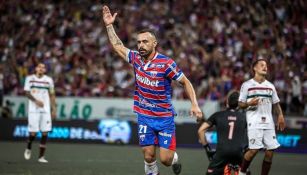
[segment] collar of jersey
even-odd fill
[[[147,70],[148,67],[151,62],[155,59],[156,59],[156,58],[158,54],[158,52],[156,52],[154,57],[150,60],[144,65],[144,70]]]

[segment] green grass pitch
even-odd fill
[[[31,160],[26,161],[23,157],[25,142],[6,142],[0,141],[0,174],[3,175],[144,175],[144,165],[141,150],[138,146],[121,146],[97,144],[89,144],[47,143],[46,159],[50,162],[47,164],[42,164],[37,162],[38,150],[38,140],[33,144]],[[274,159],[270,175],[305,175],[307,171],[307,154],[296,154],[276,153]],[[203,150],[199,149],[178,148],[177,151],[183,166],[181,175],[200,175],[204,174],[208,165],[208,161]],[[251,166],[252,174],[256,175],[260,174],[263,155],[264,154],[259,152]],[[171,168],[162,166],[159,162],[160,175],[171,175],[172,171]]]

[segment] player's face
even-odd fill
[[[254,68],[256,74],[262,75],[263,76],[267,75],[267,65],[266,61],[259,61]]]
[[[45,74],[46,70],[45,64],[40,63],[40,64],[37,65],[35,71],[36,69],[36,74],[40,76],[44,74]]]
[[[138,34],[137,39],[137,45],[140,56],[144,58],[148,58],[148,57],[151,53],[155,51],[155,48],[157,44],[157,42],[155,38],[151,33],[147,32],[143,33]]]

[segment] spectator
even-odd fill
[[[268,79],[273,82],[278,81],[285,86],[276,87],[282,99],[292,99],[292,92],[288,98],[286,90],[292,87],[291,78],[288,72],[292,72],[299,77],[303,77],[306,70],[306,48],[304,33],[306,29],[305,10],[306,2],[286,0],[274,1],[247,1],[201,0],[187,1],[183,0],[171,1],[152,0],[150,6],[147,5],[148,0],[144,1],[134,0],[115,0],[110,4],[112,9],[119,9],[117,28],[119,36],[128,48],[133,48],[133,35],[139,28],[148,27],[159,31],[159,51],[173,57],[196,88],[196,92],[203,100],[212,95],[212,91],[216,90],[209,81],[213,81],[219,94],[223,97],[232,89],[238,90],[242,82],[250,78],[249,73],[251,60],[261,55],[265,56],[271,63],[270,71],[273,75]],[[57,1],[47,0],[43,1],[35,0],[30,3],[26,1],[11,0],[2,2],[0,8],[1,17],[0,23],[4,25],[0,29],[0,60],[10,63],[3,69],[3,90],[5,94],[14,95],[22,95],[22,89],[25,76],[33,72],[33,67],[37,61],[43,61],[46,65],[54,78],[57,88],[56,92],[58,96],[99,96],[132,97],[134,80],[128,65],[120,60],[112,52],[100,23],[100,4],[95,1]],[[179,99],[186,98],[183,92],[174,89],[174,97]],[[289,113],[298,112],[293,109],[288,108]],[[121,88],[118,84],[125,84]],[[300,65],[299,70],[296,65]],[[117,75],[114,80],[113,75]]]

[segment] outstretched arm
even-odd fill
[[[277,123],[277,128],[278,130],[282,131],[284,130],[286,126],[283,114],[281,107],[279,103],[275,103],[277,104],[273,104],[273,107],[278,116]]]
[[[117,35],[114,29],[113,24],[117,15],[117,13],[114,13],[113,17],[112,15],[109,8],[107,6],[103,6],[102,15],[103,13],[103,20],[106,27],[109,40],[114,50],[121,58],[126,59],[128,51],[128,49],[124,46],[122,42]]]
[[[190,112],[190,115],[195,116],[198,118],[202,118],[203,116],[203,115],[198,105],[198,103],[196,97],[195,91],[191,83],[186,77],[187,76],[183,76],[179,81],[184,87],[184,89],[190,100],[192,105]]]

